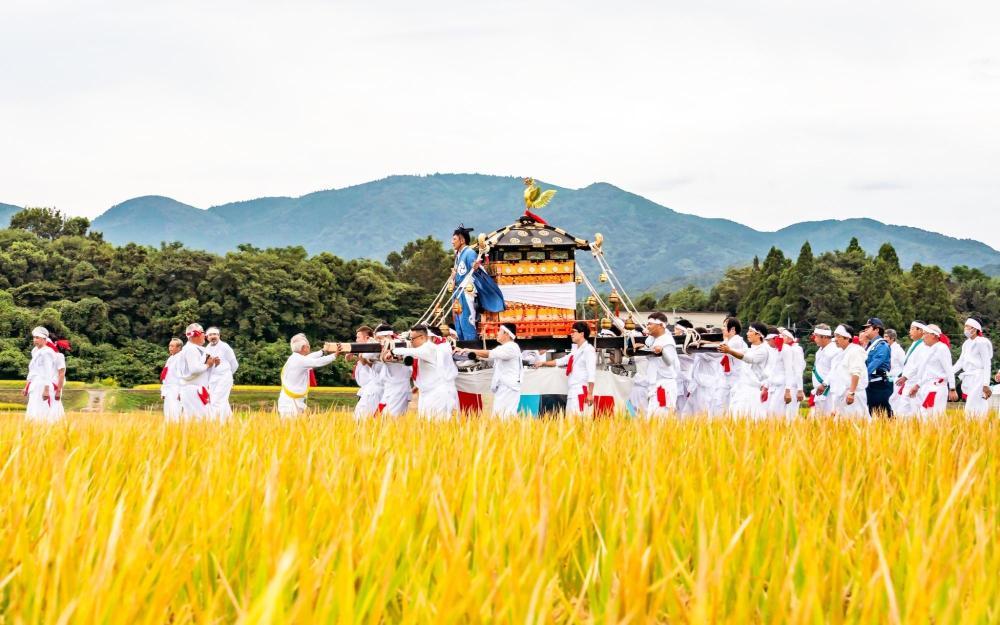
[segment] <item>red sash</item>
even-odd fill
[[[724,355],[720,362],[720,366],[721,365],[725,373],[731,373],[731,364],[730,359],[728,355]]]
[[[928,393],[922,405],[923,408],[929,409],[933,408],[935,401],[936,395],[936,391],[931,391],[933,392]]]
[[[665,408],[667,405],[667,399],[666,390],[662,387],[657,387],[657,400],[658,404],[661,408]]]
[[[203,404],[204,405],[208,405],[210,400],[209,392],[206,387],[201,387],[197,395]]]
[[[585,409],[586,401],[588,394],[588,387],[584,385],[582,394],[578,395],[579,404],[579,408],[582,413]]]
[[[160,377],[160,381],[163,382],[167,376],[168,371],[168,367],[164,366],[161,371]]]
[[[412,365],[411,380],[416,381],[418,377],[419,373],[419,359],[414,358]]]
[[[815,393],[811,393],[809,396],[808,401],[808,406],[811,407],[815,407]]]
[[[571,354],[568,361],[566,371],[566,375],[568,376],[572,373],[574,360],[574,356]]]
[[[315,387],[318,385],[316,377],[315,370],[311,368],[309,370],[309,387]]]
[[[782,351],[784,344],[784,340],[782,337],[778,337],[774,339],[775,344],[775,348],[780,352]]]
[[[763,387],[761,391],[760,398],[761,403],[765,403],[768,401],[769,393],[767,387]]]

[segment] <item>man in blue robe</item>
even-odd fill
[[[493,279],[481,267],[475,250],[470,246],[472,229],[461,225],[453,232],[452,243],[455,253],[455,258],[452,276],[455,288],[452,301],[458,304],[462,311],[453,313],[456,331],[460,340],[473,340],[477,338],[476,322],[477,318],[477,299],[479,309],[489,312],[499,312],[505,310],[505,306],[502,293]],[[471,273],[475,293],[466,292],[467,279]]]

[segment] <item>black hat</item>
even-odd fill
[[[880,328],[884,329],[884,325],[881,319],[877,318],[870,318],[865,322],[864,327],[871,327]]]
[[[461,236],[468,245],[471,241],[470,233],[475,229],[473,228],[466,228],[462,223],[454,230],[453,235]]]

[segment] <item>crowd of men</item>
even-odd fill
[[[753,321],[744,334],[738,318],[725,319],[719,344],[704,344],[689,354],[677,349],[678,339],[690,331],[702,336],[709,332],[682,320],[671,326],[665,313],[650,314],[643,337],[645,349],[629,357],[633,383],[628,402],[630,412],[647,417],[708,415],[753,418],[797,418],[802,402],[808,399],[809,413],[817,417],[935,417],[944,413],[948,400],[957,401],[956,374],[960,381],[968,417],[987,416],[992,382],[993,349],[976,318],[966,320],[960,358],[953,363],[948,338],[937,325],[914,321],[909,328],[910,345],[904,351],[895,332],[873,317],[857,333],[848,325],[816,325],[810,337],[817,347],[811,371],[812,387],[807,396],[803,383],[807,366],[803,348],[790,330]],[[589,324],[579,321],[572,326],[570,351],[560,355],[520,349],[514,323],[501,324],[493,349],[458,349],[430,325],[413,326],[405,343],[389,324],[357,329],[356,344],[379,344],[370,352],[352,353],[350,344],[326,343],[315,352],[303,333],[291,337],[291,353],[281,371],[277,412],[286,419],[304,413],[309,389],[316,384],[314,371],[341,356],[354,363],[353,376],[359,386],[355,418],[396,417],[406,414],[415,393],[417,415],[430,419],[449,419],[459,412],[456,359],[478,359],[491,363],[491,414],[502,419],[518,415],[525,367],[563,367],[566,378],[566,414],[581,415],[592,409],[599,357],[592,343]],[[232,348],[221,339],[220,329],[193,323],[186,328],[186,342],[172,338],[161,374],[161,395],[166,420],[225,420],[233,413],[228,399],[239,364]],[[60,397],[65,384],[65,356],[70,344],[39,327],[32,330],[33,350],[24,394],[28,400],[26,414],[30,420],[55,421],[64,415]]]

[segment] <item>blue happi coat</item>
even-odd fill
[[[495,281],[481,268],[472,270],[478,254],[470,247],[465,245],[455,256],[455,290],[452,299],[460,305],[462,313],[452,313],[459,340],[473,340],[477,337],[476,326],[476,299],[480,309],[489,312],[499,312],[505,310],[503,295]],[[472,271],[472,280],[476,292],[475,296],[465,291],[464,282]]]

